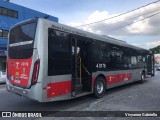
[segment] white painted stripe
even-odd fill
[[[33,40],[29,40],[31,41],[27,41],[15,43],[8,45],[11,47],[19,46],[24,45],[32,44],[33,42]]]

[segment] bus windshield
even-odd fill
[[[9,43],[9,57],[12,59],[26,59],[31,57],[33,52],[34,38],[35,40],[36,24],[38,23],[34,22],[30,22],[30,23],[23,24],[15,27],[10,30]]]

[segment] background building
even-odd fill
[[[8,39],[8,33],[10,28],[15,24],[19,22],[23,21],[27,19],[38,17],[43,17],[48,16],[47,14],[36,11],[25,7],[14,4],[9,2],[9,0],[0,0],[0,70],[4,70],[6,67],[6,54]],[[58,22],[58,18],[53,16],[50,16],[50,14],[48,19],[49,19],[53,21]]]

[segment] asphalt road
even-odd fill
[[[61,110],[70,111],[118,111],[160,111],[160,71],[157,71],[154,77],[150,78],[147,79],[143,84],[139,84],[138,82],[134,83],[107,90],[105,95],[103,98],[99,99],[95,99],[90,95],[78,98],[71,100],[55,102],[45,103],[41,103],[28,99],[24,97],[17,96],[17,95],[6,91],[5,86],[6,85],[0,85],[0,111],[52,111],[57,111]]]

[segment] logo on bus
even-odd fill
[[[19,74],[19,72],[16,72],[15,76],[16,76],[15,80],[13,80],[17,83],[20,83]]]
[[[16,72],[16,75],[15,75],[17,79],[19,76],[19,72]]]

